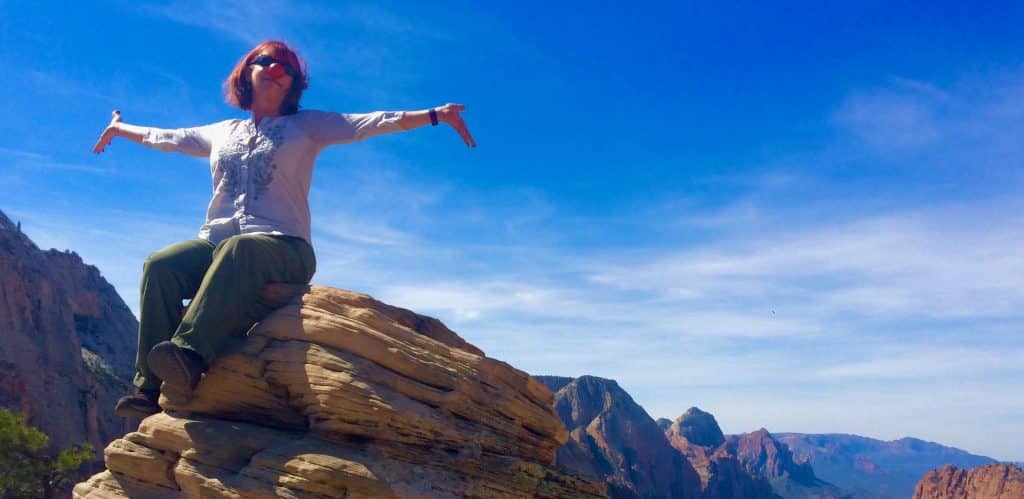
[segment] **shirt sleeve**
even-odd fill
[[[176,152],[199,157],[209,157],[214,143],[223,128],[224,122],[197,127],[172,129],[165,129],[148,127],[141,143],[159,150],[169,152]]]
[[[344,113],[317,111],[307,111],[308,115],[306,123],[306,127],[310,137],[322,148],[329,145],[342,144],[359,141],[378,135],[403,131],[398,122],[404,117],[405,111],[376,111],[368,113]]]

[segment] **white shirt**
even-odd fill
[[[267,233],[301,237],[311,244],[310,217],[308,198],[314,162],[319,153],[329,145],[350,143],[381,134],[402,131],[397,122],[404,116],[404,111],[379,111],[362,114],[349,114],[300,109],[296,114],[274,117],[264,117],[257,127],[251,118],[243,120],[234,119],[192,128],[170,129],[148,128],[143,138],[143,144],[165,151],[173,151],[200,157],[209,157],[213,184],[213,196],[208,207],[206,219],[197,236],[215,244],[233,235],[253,233]]]

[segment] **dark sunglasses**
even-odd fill
[[[250,63],[266,68],[272,64],[277,63],[283,67],[286,73],[287,73],[293,77],[297,77],[297,71],[285,62],[265,54],[261,54],[253,59]]]

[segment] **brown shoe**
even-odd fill
[[[147,356],[147,364],[150,370],[165,383],[176,389],[191,392],[200,381],[202,373],[206,371],[206,365],[201,356],[192,350],[182,348],[169,341],[164,341],[155,345],[149,352]]]
[[[121,397],[115,405],[115,413],[119,416],[125,418],[144,418],[161,411],[158,401],[160,393],[159,390],[146,390],[136,389],[134,393]]]

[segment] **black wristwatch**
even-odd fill
[[[430,117],[432,126],[436,126],[438,123],[437,115],[436,110],[432,108],[429,112]]]

